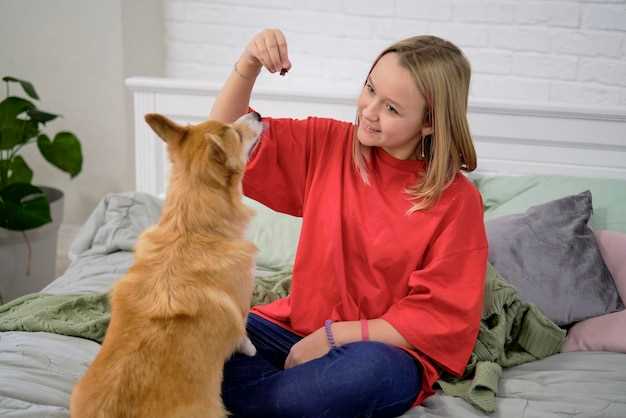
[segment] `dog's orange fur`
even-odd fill
[[[159,223],[142,234],[136,246],[134,263],[126,275],[115,284],[111,296],[111,321],[100,352],[72,392],[70,410],[71,418],[221,418],[227,416],[220,397],[224,362],[245,338],[245,321],[252,293],[254,245],[244,239],[244,230],[252,213],[241,201],[241,183],[247,147],[259,134],[261,123],[247,116],[229,126],[213,121],[186,127],[179,126],[159,114],[146,115],[146,121],[167,144],[172,166],[170,185]]]

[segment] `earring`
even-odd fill
[[[420,159],[425,159],[425,147],[424,143],[425,143],[426,136],[425,135],[421,137],[421,148]]]

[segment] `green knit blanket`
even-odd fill
[[[104,338],[110,319],[110,309],[108,293],[68,294],[59,294],[35,293],[20,297],[0,306],[0,331],[14,331],[45,332],[85,338],[101,343]],[[290,289],[291,272],[285,270],[268,275],[256,277],[252,300],[252,305],[267,303],[287,295]]]
[[[559,352],[564,341],[566,332],[551,321],[534,305],[521,302],[516,289],[509,285],[489,263],[488,266],[485,288],[484,305],[478,338],[463,376],[459,378],[444,373],[438,384],[446,394],[462,398],[480,410],[490,413],[495,411],[496,407],[495,399],[503,367],[509,367],[544,358]]]
[[[103,341],[110,318],[110,308],[107,294],[65,294],[61,295],[41,293],[35,293],[20,297],[1,306],[0,307],[0,331],[15,331],[46,332],[84,338],[99,342]]]

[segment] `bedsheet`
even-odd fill
[[[542,360],[506,369],[498,389],[497,410],[492,417],[619,417],[626,418],[626,354],[580,352],[558,354]],[[84,372],[100,348],[97,343],[84,339],[47,333],[3,332],[0,336],[0,416],[25,418],[46,417],[68,417],[68,405],[72,386]],[[61,294],[72,293],[105,292],[128,268],[132,262],[132,248],[138,234],[157,220],[160,209],[160,200],[143,193],[111,194],[103,199],[80,231],[70,250],[71,263],[67,271],[45,288],[44,292]],[[421,405],[405,414],[404,418],[482,417],[487,416],[463,400],[438,393]],[[258,276],[275,274],[275,272],[259,270]]]

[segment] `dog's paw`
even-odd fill
[[[245,355],[250,356],[254,356],[256,353],[256,349],[252,342],[251,341],[247,336],[244,336],[239,343],[236,350],[237,351]]]

